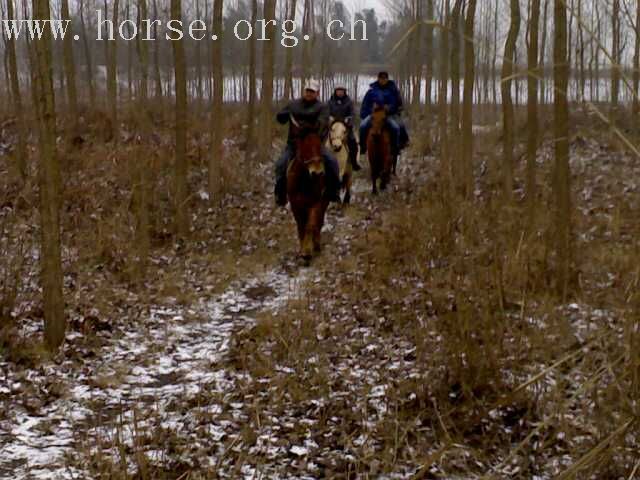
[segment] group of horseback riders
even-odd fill
[[[295,156],[297,135],[302,131],[314,131],[324,139],[328,134],[331,121],[341,121],[348,129],[347,143],[349,151],[349,159],[355,172],[361,169],[357,159],[358,145],[353,131],[354,127],[355,106],[345,87],[341,86],[336,87],[332,96],[327,104],[319,99],[320,85],[318,81],[312,79],[305,86],[302,98],[292,101],[277,114],[277,121],[283,125],[289,123],[289,131],[287,144],[276,164],[275,172],[276,176],[275,194],[277,206],[287,205],[287,190],[286,179],[288,165]],[[383,71],[378,74],[377,81],[372,83],[363,100],[360,111],[361,124],[359,131],[359,142],[361,158],[366,156],[367,136],[372,125],[371,115],[375,108],[384,108],[387,114],[386,125],[390,133],[391,147],[393,155],[398,155],[409,143],[407,131],[400,117],[403,106],[401,94],[396,84],[389,78],[389,74]],[[325,197],[332,202],[339,202],[340,180],[338,163],[328,149],[323,148],[322,155],[325,167],[326,183]]]

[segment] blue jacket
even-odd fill
[[[372,114],[374,104],[388,106],[390,115],[395,115],[399,113],[402,108],[402,100],[400,92],[395,82],[389,80],[386,86],[382,87],[377,81],[370,84],[370,88],[364,98],[362,104],[360,114],[362,120]]]

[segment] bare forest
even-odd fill
[[[640,480],[640,0],[0,0],[0,480],[66,479],[166,480],[236,479],[559,479]],[[356,107],[352,119],[323,118],[338,91],[346,91]],[[293,150],[284,168],[285,208],[273,198],[276,159]],[[402,99],[401,109],[369,96],[390,89],[380,72],[387,72]],[[39,37],[28,34],[35,20],[68,25],[64,38],[47,26]],[[316,106],[317,122],[300,124],[294,106]],[[410,140],[402,151],[395,143],[394,120],[406,125]],[[331,197],[333,162],[338,166],[341,203]],[[358,156],[347,139],[350,128],[358,141],[361,123],[365,126]],[[181,21],[183,36],[169,29]]]

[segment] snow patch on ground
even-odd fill
[[[234,390],[236,377],[223,367],[232,331],[253,322],[252,314],[258,311],[277,311],[301,293],[308,271],[302,270],[294,278],[276,269],[254,278],[232,284],[226,291],[215,298],[195,306],[158,305],[151,308],[149,318],[142,324],[137,323],[117,338],[110,338],[111,332],[98,332],[110,344],[101,350],[99,362],[93,356],[44,366],[36,370],[17,372],[5,363],[0,363],[3,385],[0,395],[6,405],[14,398],[13,408],[0,417],[0,477],[18,480],[70,479],[81,477],[87,473],[69,469],[67,460],[80,448],[98,448],[97,444],[105,439],[117,439],[125,445],[132,445],[136,439],[157,428],[178,430],[197,416],[211,416],[221,413],[226,395]],[[208,423],[210,437],[221,439],[225,436],[224,424]],[[186,399],[194,399],[192,412],[173,407],[178,398],[183,405]],[[67,349],[79,335],[75,332],[69,332]],[[209,400],[198,406],[197,397],[204,392]],[[147,455],[150,459],[163,453],[148,451]],[[201,320],[186,320],[195,317]],[[131,425],[136,428],[121,428]]]

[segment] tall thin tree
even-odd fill
[[[565,299],[568,293],[572,260],[571,231],[570,171],[569,162],[569,131],[568,88],[569,68],[567,54],[567,14],[564,0],[554,0],[554,87],[555,91],[554,100],[554,138],[555,162],[553,188],[555,204],[554,209],[554,248],[557,262],[556,283],[558,293]]]
[[[257,82],[256,75],[257,65],[257,43],[254,35],[249,40],[249,100],[247,110],[247,126],[248,124],[246,139],[246,157],[250,159],[255,151],[255,141],[256,107],[257,95],[256,87]],[[258,10],[258,4],[257,0],[251,0],[251,24],[255,25],[257,20]]]
[[[501,89],[503,116],[504,135],[503,170],[503,184],[504,194],[506,199],[511,199],[513,187],[514,153],[514,145],[515,141],[514,128],[514,124],[515,116],[512,95],[512,83],[514,71],[514,66],[515,54],[521,19],[519,0],[511,0],[510,4],[511,18],[509,31],[505,44],[502,68],[501,81]]]
[[[96,91],[94,73],[92,53],[89,44],[89,31],[87,28],[87,23],[85,20],[85,0],[80,0],[79,7],[79,15],[82,32],[81,33],[83,44],[83,48],[85,60],[86,81],[89,88],[89,102],[92,107],[95,107],[96,97]]]
[[[212,53],[212,64],[214,73],[213,98],[213,106],[211,114],[211,136],[212,142],[208,173],[210,178],[208,183],[210,199],[213,200],[220,181],[220,167],[222,162],[223,150],[223,137],[224,121],[223,104],[224,84],[222,47],[223,37],[223,0],[214,0],[213,9],[213,33],[218,38],[214,43]]]
[[[535,206],[536,184],[536,162],[538,139],[538,89],[539,81],[538,58],[538,44],[540,9],[540,0],[531,0],[530,7],[528,54],[527,98],[527,153],[526,176],[526,186],[525,190],[528,203],[527,207],[530,214],[532,213]]]
[[[61,257],[60,221],[61,181],[59,162],[56,150],[56,122],[55,99],[52,74],[52,50],[51,29],[44,29],[41,39],[35,41],[33,84],[35,105],[38,119],[39,143],[39,172],[41,235],[41,281],[44,299],[45,339],[49,349],[56,350],[64,340],[66,326],[63,293],[63,279]],[[34,19],[41,20],[51,20],[51,12],[48,0],[33,0],[32,6]]]
[[[69,22],[66,34],[63,41],[63,58],[65,75],[67,92],[67,99],[69,107],[69,112],[72,124],[77,123],[77,115],[78,107],[77,96],[76,75],[73,45],[73,25],[71,19],[68,0],[61,0],[61,19]]]
[[[262,72],[262,109],[260,129],[262,134],[261,142],[262,148],[262,159],[265,163],[269,161],[271,155],[272,119],[273,88],[275,55],[274,46],[276,0],[265,0],[264,7],[264,18],[268,25],[265,30],[267,39],[264,43],[263,51]]]
[[[188,169],[187,160],[187,93],[186,64],[183,38],[172,40],[174,59],[175,91],[175,159],[174,196],[175,232],[181,238],[186,237],[189,227],[187,211],[187,173]],[[171,19],[182,22],[182,0],[171,0]]]
[[[118,42],[114,35],[114,41],[105,41],[105,50],[107,58],[107,83],[108,101],[113,134],[113,138],[117,142],[119,137],[118,102],[118,85],[117,81],[118,75]],[[114,0],[113,5],[112,20],[114,27],[118,25],[119,7],[119,0]],[[105,1],[104,5],[105,13],[105,17],[107,14],[107,2]]]
[[[19,173],[23,180],[26,179],[27,171],[27,148],[25,136],[26,132],[26,128],[20,86],[18,67],[16,55],[16,42],[13,36],[10,38],[6,37],[6,53],[8,57],[9,76],[11,91],[11,97],[13,101],[13,109],[17,124],[17,147],[15,152],[16,166]],[[14,19],[14,11],[13,0],[7,0],[7,14],[8,20]]]
[[[469,0],[467,7],[464,34],[465,41],[464,60],[465,69],[464,74],[463,97],[462,134],[463,191],[468,199],[473,193],[473,134],[472,129],[473,115],[473,102],[475,75],[475,51],[474,30],[476,11],[476,0]]]

